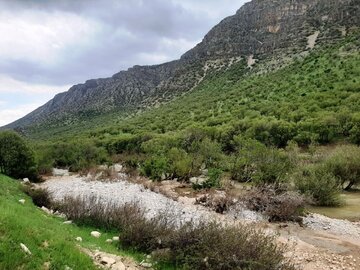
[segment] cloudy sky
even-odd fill
[[[185,52],[197,44],[210,29],[225,17],[234,14],[238,8],[244,4],[247,0],[0,0],[0,127],[19,118],[48,101],[57,93],[65,91],[72,85],[93,78],[108,77],[117,72],[137,64],[157,64],[178,58]]]

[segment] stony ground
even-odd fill
[[[56,201],[68,196],[89,196],[93,195],[99,197],[101,201],[122,204],[136,201],[146,209],[149,216],[153,216],[160,212],[172,212],[179,222],[190,220],[208,219],[213,218],[233,222],[252,222],[261,228],[265,228],[271,233],[279,234],[279,241],[289,246],[289,251],[287,255],[300,270],[360,270],[360,224],[343,220],[332,219],[318,214],[311,214],[304,219],[305,228],[303,228],[296,224],[289,223],[280,225],[267,223],[258,214],[248,210],[240,209],[227,215],[221,215],[199,205],[194,205],[195,198],[183,195],[177,196],[166,196],[160,193],[158,188],[153,189],[143,184],[132,183],[123,178],[121,181],[106,182],[102,181],[91,181],[75,176],[52,177],[41,185],[49,189]],[[163,189],[167,190],[167,194],[175,193],[173,188],[177,187],[170,184]]]

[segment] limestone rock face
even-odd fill
[[[169,101],[178,95],[190,90],[200,82],[207,73],[209,69],[226,67],[242,59],[254,59],[247,64],[251,66],[254,61],[260,61],[275,55],[288,55],[311,49],[321,44],[335,42],[347,35],[349,31],[359,27],[360,17],[360,12],[358,0],[253,0],[242,7],[232,16],[226,18],[213,28],[197,46],[184,54],[181,59],[159,65],[149,66],[135,66],[125,71],[121,71],[109,78],[89,80],[82,84],[75,85],[66,92],[57,95],[47,103],[24,117],[7,126],[7,128],[16,128],[20,130],[29,126],[45,125],[62,126],[79,120],[113,111],[132,111],[157,105],[161,102]]]

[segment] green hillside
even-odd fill
[[[53,217],[46,214],[41,210],[33,205],[30,198],[21,191],[20,184],[16,181],[0,174],[0,207],[1,211],[0,220],[0,269],[32,269],[47,269],[45,265],[48,264],[51,269],[66,269],[67,266],[72,269],[86,270],[97,269],[94,265],[90,257],[82,253],[77,246],[76,237],[82,237],[83,241],[81,245],[86,248],[93,249],[98,249],[115,254],[120,254],[116,246],[105,243],[105,239],[112,238],[113,234],[105,233],[98,239],[91,237],[90,232],[94,229],[87,227],[78,227],[74,225],[68,225],[64,224],[62,219]],[[20,247],[20,243],[25,244],[33,255],[26,254]],[[19,199],[25,199],[25,204],[20,204]]]

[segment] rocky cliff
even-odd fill
[[[187,52],[178,60],[156,66],[135,66],[125,71],[121,71],[110,78],[89,80],[84,83],[73,86],[66,92],[57,95],[47,103],[24,117],[7,126],[7,128],[22,128],[35,125],[48,124],[62,125],[68,120],[83,116],[92,116],[115,110],[137,109],[152,106],[158,103],[170,100],[175,96],[190,90],[203,80],[209,70],[225,68],[241,59],[246,59],[248,66],[252,66],[257,58],[258,63],[273,57],[283,57],[300,53],[324,44],[338,41],[360,25],[360,0],[253,0],[238,10],[236,14],[225,19],[212,29],[196,47]]]

